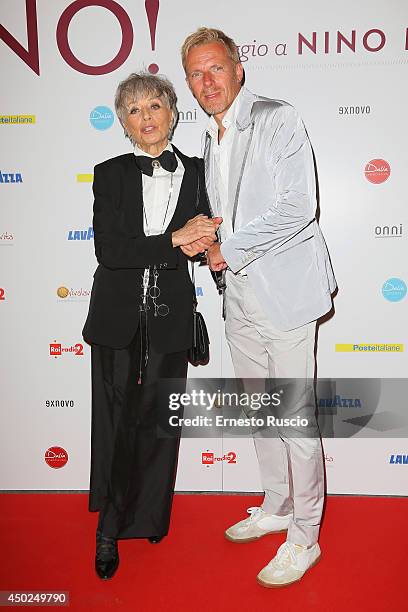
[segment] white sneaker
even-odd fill
[[[279,548],[275,557],[271,560],[269,564],[260,571],[257,577],[257,581],[263,586],[271,588],[278,587],[283,587],[300,580],[306,571],[315,565],[320,560],[321,552],[318,542],[310,548],[304,546],[298,545],[288,542],[284,542]]]
[[[230,541],[237,543],[244,543],[259,539],[265,535],[273,533],[281,533],[287,531],[290,519],[293,518],[291,514],[284,516],[280,516],[266,513],[261,507],[251,507],[247,509],[249,517],[233,525],[225,531],[225,537]]]

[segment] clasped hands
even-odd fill
[[[189,220],[182,228],[172,233],[172,242],[174,247],[179,246],[185,255],[189,257],[193,257],[199,253],[207,251],[207,261],[212,271],[220,271],[227,268],[227,264],[222,255],[220,248],[220,244],[217,240],[216,232],[222,221],[221,217],[208,218],[207,216],[201,214]]]

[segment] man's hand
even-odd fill
[[[210,238],[212,242],[216,240],[216,232],[222,220],[221,218],[209,218],[206,216],[201,214],[189,220],[181,229],[172,232],[172,241],[173,247],[179,247],[184,246],[201,239],[204,237]]]
[[[206,251],[210,247],[211,247],[214,242],[212,238],[208,237],[204,237],[191,243],[180,247],[182,251],[185,255],[189,257],[195,257],[198,253],[202,253]]]
[[[184,254],[189,257],[193,257],[200,253],[205,251],[214,243],[216,239],[215,235],[208,236],[203,236],[193,241],[188,244],[181,245],[180,247]],[[215,217],[210,220],[214,223],[214,227],[217,229],[222,222],[223,221],[222,217]]]
[[[208,264],[211,270],[215,272],[217,271],[221,271],[227,268],[228,266],[223,257],[220,247],[220,243],[216,242],[208,249],[207,254],[207,258]]]

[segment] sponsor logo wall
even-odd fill
[[[89,465],[90,385],[90,349],[81,338],[96,262],[93,250],[92,185],[94,164],[132,150],[114,113],[114,95],[117,83],[139,68],[166,75],[176,86],[180,115],[173,142],[189,155],[201,155],[201,135],[208,120],[187,89],[178,51],[185,36],[199,25],[215,24],[235,38],[245,71],[246,86],[257,93],[293,103],[303,117],[314,148],[318,168],[320,222],[328,244],[339,287],[334,316],[329,316],[319,327],[318,377],[406,377],[408,363],[407,350],[407,172],[408,158],[404,120],[408,99],[408,5],[401,0],[390,7],[379,0],[344,1],[331,12],[324,0],[317,0],[306,13],[303,0],[289,0],[284,6],[253,0],[252,13],[263,18],[247,21],[248,7],[244,0],[221,4],[215,0],[202,4],[179,0],[177,15],[171,3],[136,0],[43,3],[36,0],[2,0],[0,11],[0,54],[4,86],[0,123],[3,146],[0,155],[0,248],[0,262],[0,365],[3,373],[1,415],[7,427],[3,428],[0,461],[5,466],[10,456],[17,457],[11,469],[0,473],[0,489],[88,489]],[[406,440],[357,438],[324,440],[329,493],[408,494],[408,486],[400,474],[407,462]],[[177,482],[178,490],[239,491],[261,490],[252,440],[208,440],[182,439]],[[207,269],[201,266],[196,272],[196,291],[211,337],[211,360],[207,367],[190,368],[190,377],[233,377],[233,369],[223,329],[220,300]],[[362,409],[357,396],[338,394],[318,400],[318,409]]]

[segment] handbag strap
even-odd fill
[[[192,158],[197,172],[197,184],[196,197],[196,201],[195,205],[196,211],[199,209],[200,197],[200,176],[199,163],[196,158]],[[195,274],[195,261],[190,260],[191,266],[191,278],[194,290],[193,311],[195,313],[198,303],[196,295]]]
[[[196,292],[195,277],[195,272],[194,261],[190,260],[191,266],[191,278],[193,286],[194,291],[193,308],[193,312],[195,312],[197,307],[198,303]]]

